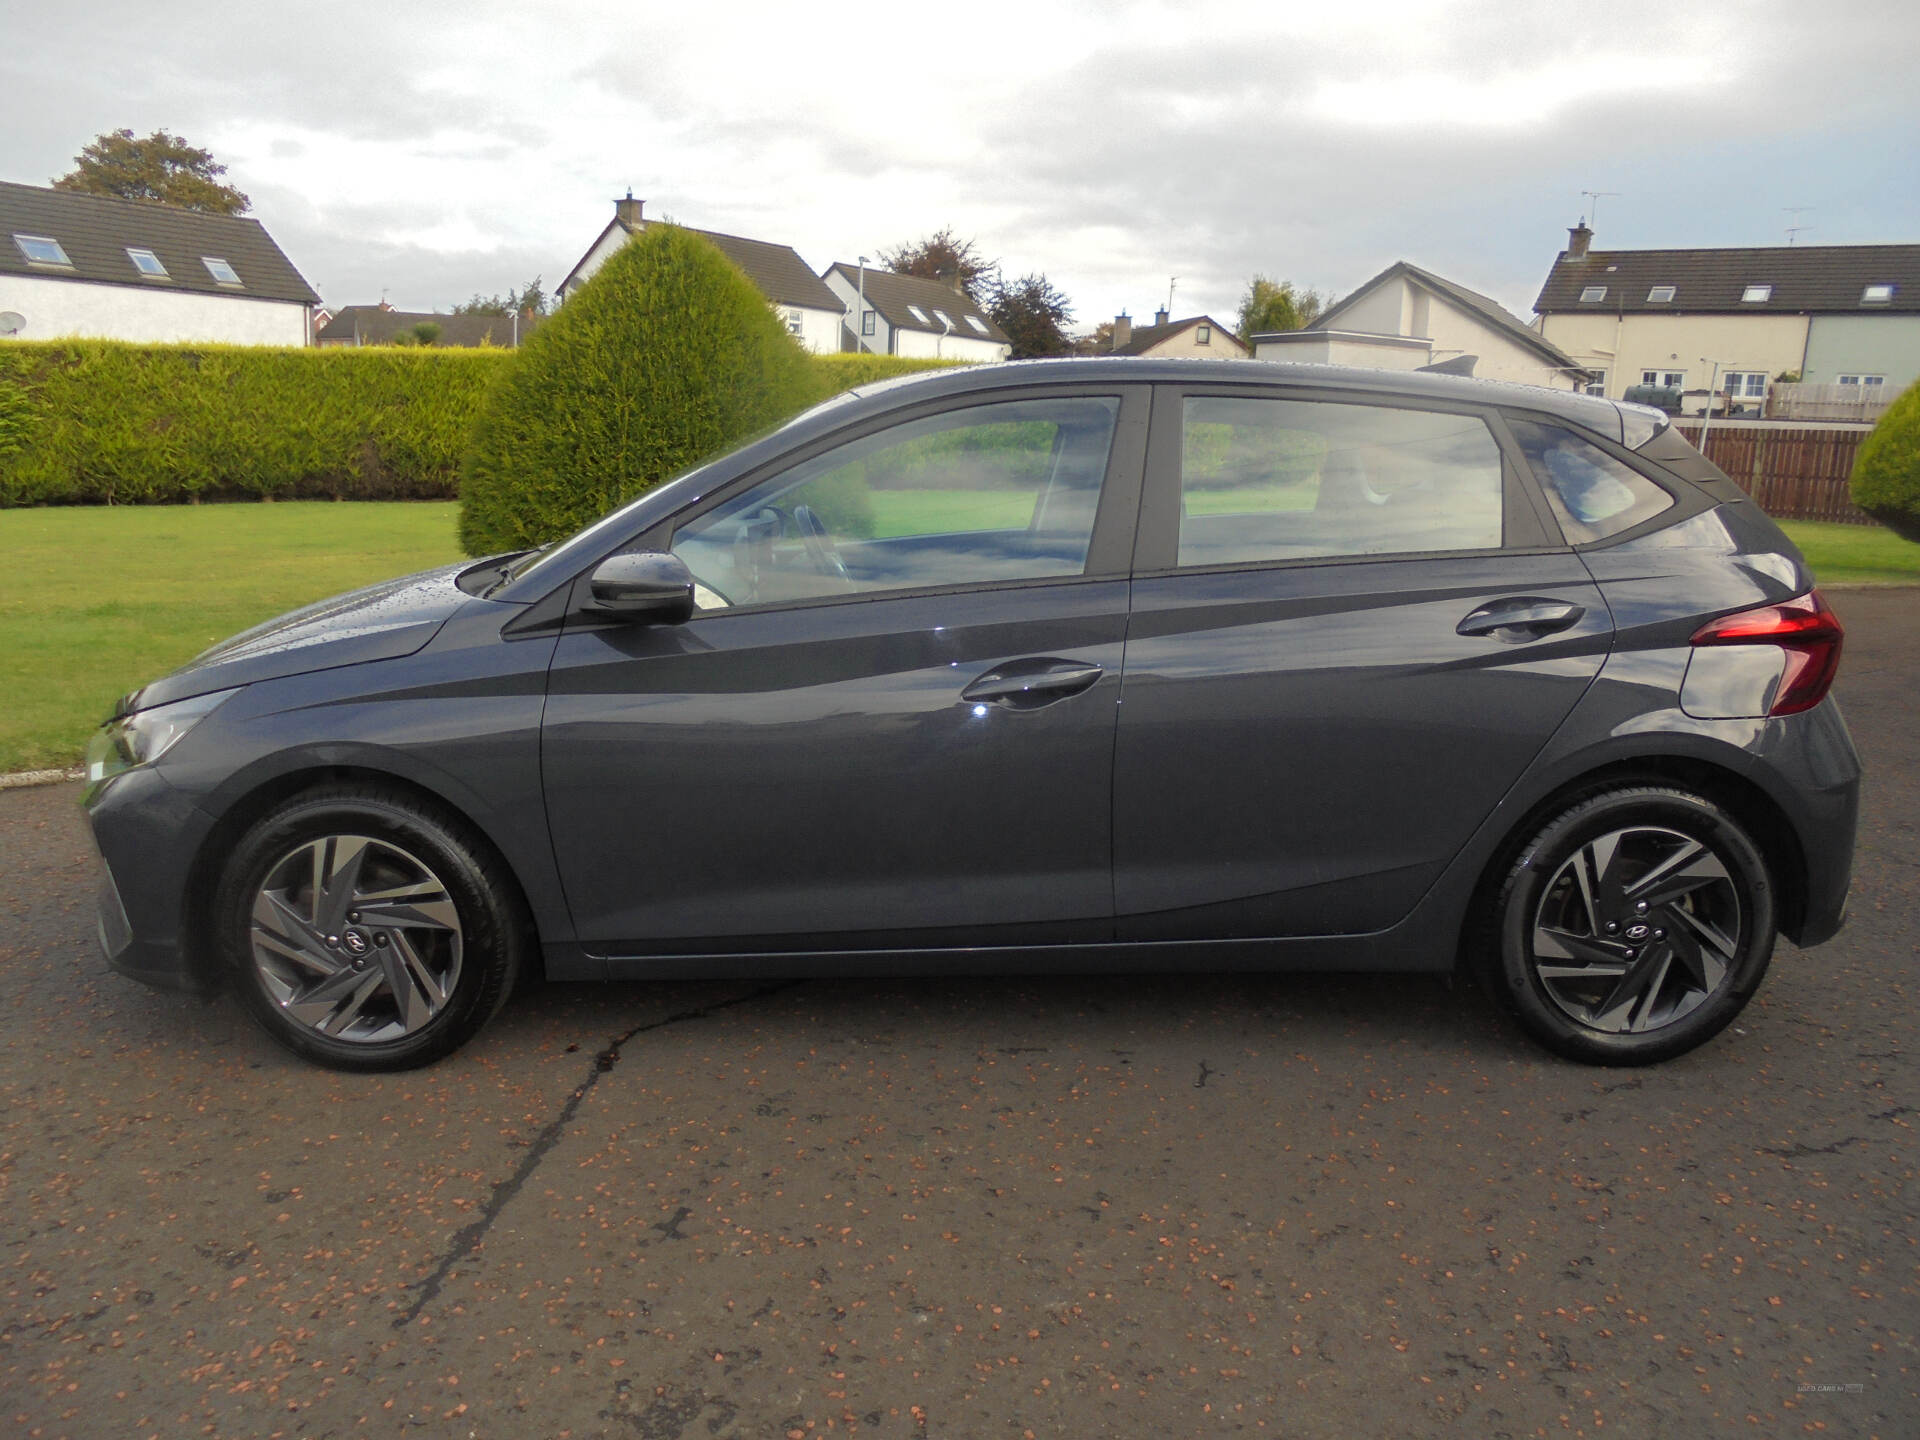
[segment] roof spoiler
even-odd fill
[[[1415,373],[1429,373],[1473,377],[1478,356],[1470,353],[1463,353],[1447,360],[1417,367]]]

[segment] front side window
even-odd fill
[[[1500,451],[1485,423],[1475,416],[1365,405],[1255,398],[1189,397],[1184,403],[1178,565],[1201,566],[1344,556],[1499,548],[1502,542],[1503,490]]]
[[[1875,387],[1884,384],[1884,377],[1880,375],[1858,374],[1840,374],[1837,378],[1837,382],[1840,386],[1851,387]]]
[[[1196,327],[1196,345],[1209,345],[1211,337],[1211,327],[1205,324]]]
[[[203,264],[215,282],[224,285],[240,286],[242,282],[234,267],[224,258],[202,256]]]
[[[1649,303],[1670,303],[1675,299],[1676,287],[1669,285],[1659,285],[1650,288],[1647,298]]]
[[[875,313],[871,310],[864,310],[861,317],[861,332],[863,336],[872,336],[876,334],[876,322]]]
[[[1072,576],[1083,574],[1119,406],[1116,397],[1071,397],[976,406],[899,425],[833,449],[755,485],[677,528],[671,547],[695,575],[702,610],[827,598],[854,593]]]
[[[157,278],[166,278],[168,273],[164,265],[155,252],[149,249],[128,247],[125,252],[140,275]]]
[[[1587,440],[1562,427],[1514,418],[1509,423],[1543,489],[1570,544],[1590,543],[1621,532],[1671,507],[1675,501],[1666,491]]]
[[[1764,399],[1767,391],[1768,375],[1764,372],[1747,372],[1729,371],[1725,378],[1725,391],[1730,397],[1740,399]]]
[[[1680,370],[1650,370],[1642,370],[1641,383],[1645,385],[1676,389],[1681,388],[1684,384],[1686,371]]]
[[[1579,298],[1580,303],[1596,303],[1604,300],[1607,293],[1607,287],[1603,285],[1585,286],[1580,293]]]

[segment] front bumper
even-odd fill
[[[218,969],[212,957],[188,933],[188,892],[192,862],[211,828],[212,820],[150,768],[135,768],[90,788],[81,800],[102,864],[96,933],[108,964],[116,971],[156,988],[202,994],[218,989]]]

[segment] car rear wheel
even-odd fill
[[[1719,1032],[1740,1012],[1762,981],[1771,958],[1777,923],[1772,881],[1758,846],[1734,818],[1703,796],[1664,787],[1632,787],[1591,796],[1550,820],[1523,846],[1499,893],[1495,987],[1530,1033],[1558,1054],[1592,1063],[1630,1065],[1658,1062],[1693,1049]]]
[[[294,1052],[331,1068],[359,1071],[401,1070],[431,1063],[463,1044],[491,1018],[512,988],[526,940],[512,882],[494,859],[450,822],[400,793],[359,788],[309,792],[257,822],[236,847],[216,896],[215,913],[224,956],[244,1004],[272,1037]]]

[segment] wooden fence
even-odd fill
[[[1866,425],[1803,427],[1763,422],[1715,421],[1708,435],[1705,454],[1775,518],[1871,525],[1879,523],[1851,503],[1849,481],[1857,449],[1870,428]],[[1676,420],[1677,427],[1695,446],[1700,443],[1701,422],[1697,419]]]
[[[1766,413],[1771,419],[1876,422],[1891,404],[1898,388],[1885,385],[1834,385],[1778,382],[1771,385],[1766,405]]]

